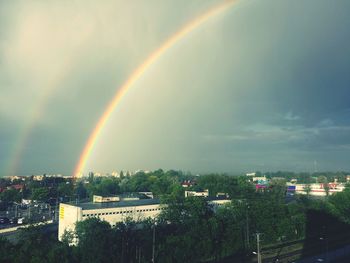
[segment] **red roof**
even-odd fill
[[[24,185],[18,184],[14,185],[12,185],[11,188],[13,188],[17,190],[22,190],[24,187]]]

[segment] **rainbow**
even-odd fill
[[[11,152],[10,153],[9,163],[6,171],[8,175],[15,174],[17,173],[17,169],[22,158],[23,153],[26,145],[27,145],[33,130],[38,123],[44,110],[49,104],[50,98],[59,87],[61,82],[70,70],[72,64],[70,59],[66,59],[64,63],[60,72],[56,72],[48,81],[49,82],[45,84],[47,87],[35,103],[35,107],[33,107],[29,113],[28,121],[24,123],[23,128],[19,131],[17,140],[15,142]]]
[[[149,67],[153,64],[170,48],[177,42],[204,23],[210,18],[222,12],[230,7],[239,0],[226,0],[220,4],[211,8],[203,14],[197,17],[188,23],[179,30],[164,42],[161,46],[148,56],[146,60],[136,68],[124,83],[118,90],[115,95],[106,108],[89,137],[80,156],[77,164],[73,173],[73,176],[78,176],[82,173],[85,166],[100,134],[110,117],[116,107],[131,87],[145,72]]]

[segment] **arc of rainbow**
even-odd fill
[[[48,81],[46,85],[48,88],[44,90],[44,91],[35,104],[36,105],[29,113],[29,117],[27,121],[23,126],[23,128],[19,131],[18,136],[11,153],[10,152],[9,164],[7,168],[7,175],[16,174],[22,156],[26,145],[27,145],[32,132],[36,125],[39,121],[43,111],[47,106],[49,104],[49,100],[57,88],[59,88],[59,85],[63,78],[66,76],[70,69],[72,64],[71,59],[66,59],[63,64],[61,71],[53,75]]]
[[[125,95],[130,87],[139,79],[150,66],[156,62],[158,58],[177,42],[204,23],[210,18],[222,12],[230,7],[239,0],[227,0],[208,10],[208,11],[189,22],[164,42],[161,46],[148,56],[148,58],[134,70],[130,76],[118,90],[115,95],[106,108],[89,137],[80,156],[77,164],[73,173],[73,176],[78,176],[83,170],[97,140],[100,134],[110,117],[112,113],[121,100]]]

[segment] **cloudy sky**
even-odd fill
[[[350,0],[284,0],[241,0],[230,8],[206,22],[167,51],[133,86],[112,115],[97,143],[87,164],[86,170],[109,172],[124,169],[178,169],[196,172],[229,172],[290,170],[297,171],[313,171],[316,160],[318,170],[350,170],[350,21],[349,16]],[[133,70],[158,46],[187,22],[214,6],[221,4],[221,0],[173,0],[127,1],[117,0],[95,1],[83,0],[65,1],[0,1],[0,175],[54,173],[71,174],[88,137],[110,99]]]

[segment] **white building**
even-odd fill
[[[112,196],[104,197],[106,196],[93,195],[93,203],[101,203],[114,202],[118,202],[120,201],[120,197],[118,196]]]
[[[315,184],[295,184],[296,188],[295,189],[296,193],[303,194],[307,194],[308,191],[310,195],[317,196],[326,196],[327,192],[325,188],[325,184],[321,183],[317,183]],[[343,184],[332,183],[328,183],[328,194],[331,195],[336,193],[341,192],[346,188]]]
[[[70,204],[60,203],[59,216],[58,239],[62,241],[62,236],[65,230],[74,231],[76,223],[85,219],[95,217],[99,218],[102,220],[106,221],[113,226],[120,222],[124,222],[128,219],[134,220],[136,221],[148,218],[156,218],[165,207],[165,205],[160,204],[159,200],[155,199],[142,199],[140,200],[115,202],[99,203],[92,203]]]
[[[149,218],[155,219],[166,206],[165,204],[160,204],[159,199],[139,199],[141,200],[113,202],[105,202],[93,203],[93,202],[77,204],[70,204],[60,203],[59,216],[58,239],[62,242],[62,236],[66,230],[74,232],[76,223],[85,219],[95,217],[105,221],[114,226],[119,222],[124,222],[128,219],[135,221],[137,221]],[[218,198],[208,198],[207,200],[208,204],[212,206],[215,211],[220,207],[230,202],[229,199],[217,197]]]
[[[209,191],[207,190],[205,190],[201,192],[193,191],[185,191],[185,197],[190,197],[194,196],[199,197],[208,197],[209,195]]]

